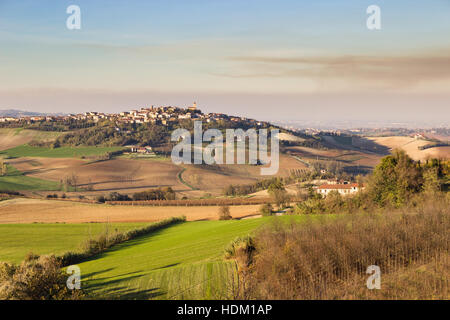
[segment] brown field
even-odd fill
[[[441,158],[450,159],[450,147],[441,147],[431,148],[423,150],[419,150],[418,147],[426,145],[431,142],[424,140],[417,140],[413,138],[404,136],[391,136],[389,137],[382,137],[368,138],[379,144],[387,147],[392,150],[397,149],[403,149],[409,156],[415,160],[425,160],[428,158]]]
[[[424,133],[425,137],[432,139],[436,139],[445,142],[450,141],[450,136],[438,134],[430,133]]]
[[[155,187],[172,187],[180,196],[201,197],[208,193],[212,195],[220,195],[225,187],[230,184],[249,184],[268,176],[260,176],[260,166],[244,165],[232,165],[198,166],[190,165],[178,166],[173,164],[170,160],[136,160],[119,158],[111,160],[94,162],[90,163],[84,160],[77,159],[39,158],[20,158],[7,161],[26,175],[46,180],[59,181],[74,174],[78,179],[78,186],[85,189],[90,186],[93,190],[87,191],[78,190],[85,196],[93,196],[111,192],[132,193]],[[280,155],[280,168],[277,176],[287,176],[292,169],[303,169],[305,165],[289,156]],[[183,169],[187,169],[181,175],[181,179],[198,190],[193,190],[182,182],[178,176]]]
[[[343,151],[335,149],[327,150],[323,150],[306,147],[297,146],[294,146],[286,148],[286,150],[298,156],[308,158],[314,158],[318,156],[321,157],[325,157],[330,158],[338,156],[344,153]]]
[[[0,202],[0,223],[4,224],[9,223],[77,223],[100,222],[150,222],[159,221],[171,217],[185,215],[188,221],[201,220],[216,220],[218,217],[218,206],[180,207],[171,207],[127,206],[114,206],[98,204],[89,204],[65,201],[53,200],[43,200],[18,198]],[[246,205],[242,206],[230,206],[230,212],[233,218],[239,218],[253,215],[258,213],[259,205]]]
[[[189,165],[185,167],[188,169],[183,174],[183,179],[194,187],[212,194],[221,194],[223,189],[230,184],[236,185],[241,184],[249,184],[261,179],[271,177],[269,176],[262,176],[260,173],[261,166],[243,165],[231,165],[199,166]],[[290,174],[291,170],[298,169],[303,169],[307,167],[304,164],[289,156],[280,154],[280,167],[277,176],[286,176]]]
[[[59,181],[74,174],[78,177],[78,186],[83,187],[91,185],[95,193],[104,193],[113,191],[126,193],[135,192],[145,189],[157,187],[171,187],[176,191],[190,190],[178,180],[177,175],[182,169],[168,161],[154,161],[140,160],[118,159],[90,163],[79,159],[26,158],[22,158],[8,161],[15,167],[29,176],[35,177],[47,180]]]
[[[290,154],[297,156],[307,161],[325,160],[326,161],[340,161],[345,166],[359,166],[374,167],[379,161],[382,156],[372,153],[367,153],[359,151],[349,150],[343,150],[335,149],[323,150],[306,147],[295,146],[293,147],[288,147],[287,150]]]

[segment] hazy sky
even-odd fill
[[[363,120],[448,121],[450,112],[450,0],[415,1],[411,0],[380,1],[374,0],[317,0],[311,1],[291,0],[153,0],[149,1],[63,0],[42,0],[18,1],[0,0],[0,109],[17,108],[35,111],[76,112],[91,110],[114,112],[143,106],[164,104],[185,106],[197,101],[201,109],[208,112],[217,111],[263,119],[292,120]],[[76,3],[81,9],[81,30],[66,29],[66,7]],[[381,8],[381,30],[367,30],[367,7],[373,3]]]

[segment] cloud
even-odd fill
[[[353,85],[357,88],[362,87],[405,88],[425,82],[433,82],[434,87],[438,81],[442,83],[442,87],[447,87],[450,80],[450,50],[442,50],[444,51],[418,55],[387,56],[346,55],[338,56],[293,56],[289,57],[269,56],[245,56],[229,57],[230,61],[238,62],[240,67],[239,72],[227,73],[222,73],[221,76],[236,78],[257,78],[261,77],[288,78],[292,77],[313,79],[320,82],[345,83]]]

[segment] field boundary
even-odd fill
[[[182,168],[178,174],[177,175],[178,178],[180,182],[189,188],[194,191],[196,190],[200,190],[187,183],[182,177],[182,175],[186,170],[186,168]]]
[[[105,204],[112,205],[139,206],[203,206],[240,205],[256,205],[270,203],[272,202],[271,198],[265,197],[263,198],[236,198],[226,199],[228,198],[220,199],[199,199],[177,200],[155,200],[133,201],[106,201]]]

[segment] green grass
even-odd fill
[[[30,252],[37,254],[61,254],[70,250],[76,250],[82,242],[91,236],[93,237],[106,230],[106,223],[86,223],[84,224],[6,224],[0,225],[0,261],[19,263],[23,260],[25,255]],[[109,228],[117,229],[123,231],[132,229],[146,225],[143,223],[113,223],[108,225]]]
[[[81,157],[96,156],[104,154],[108,152],[118,151],[122,149],[122,147],[97,147],[93,146],[79,147],[62,147],[53,149],[44,147],[36,147],[25,144],[25,145],[18,146],[4,151],[0,151],[0,155],[5,155],[13,158],[26,157],[36,157],[59,158],[72,158]]]
[[[120,244],[88,261],[79,264],[82,274],[83,285],[93,297],[118,299],[217,299],[229,297],[230,289],[233,285],[235,277],[235,264],[231,261],[224,261],[224,249],[235,237],[247,235],[263,225],[276,219],[284,221],[292,219],[305,221],[308,216],[276,217],[243,220],[221,221],[206,221],[188,222],[178,225]]]
[[[60,187],[58,183],[54,181],[50,181],[37,178],[31,177],[25,175],[20,171],[10,165],[7,165],[7,176],[0,176],[0,190],[15,191],[29,190],[54,191],[60,190]]]

